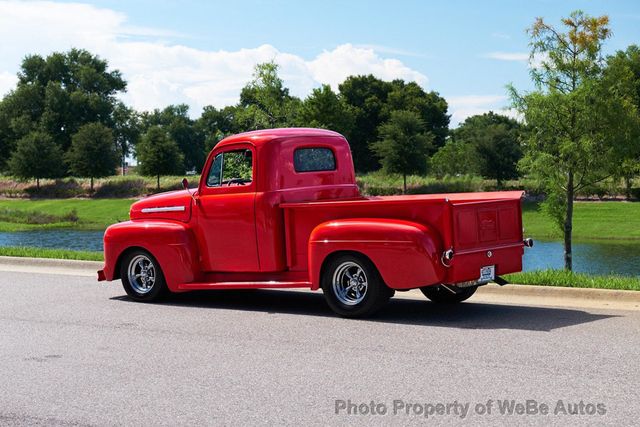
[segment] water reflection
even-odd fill
[[[592,242],[587,243],[579,242],[572,245],[573,253],[573,269],[577,272],[596,274],[608,274],[612,273],[633,276],[640,276],[640,243],[628,243]],[[564,251],[562,242],[554,241],[535,241],[534,247],[525,250],[524,265],[524,270],[529,271],[543,269],[562,269],[564,265]]]
[[[38,231],[10,232],[0,232],[0,246],[21,246],[49,248],[79,250],[98,251],[103,251],[103,231],[54,230],[40,230]]]

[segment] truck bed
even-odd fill
[[[481,267],[494,265],[496,275],[520,271],[522,267],[523,242],[521,216],[521,205],[522,191],[504,191],[498,192],[441,194],[373,197],[345,200],[334,200],[293,203],[284,203],[280,205],[284,212],[288,269],[292,271],[303,271],[307,269],[307,255],[309,236],[315,227],[328,221],[350,218],[380,218],[404,220],[424,225],[436,230],[440,238],[440,251],[452,249],[456,255],[446,270],[445,283],[458,283],[478,279]]]

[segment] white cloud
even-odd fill
[[[108,60],[111,67],[121,70],[128,83],[128,91],[122,98],[136,109],[145,110],[163,107],[172,103],[187,103],[196,117],[204,105],[226,106],[237,102],[241,88],[250,79],[255,63],[275,60],[280,66],[280,74],[293,95],[304,97],[315,87],[325,83],[335,88],[349,75],[370,73],[386,80],[399,78],[426,86],[428,81],[425,75],[408,67],[398,60],[380,57],[374,48],[344,44],[322,52],[309,61],[297,55],[283,52],[268,44],[235,51],[210,51],[197,49],[166,41],[181,35],[159,29],[133,26],[127,23],[126,15],[112,10],[79,3],[72,3],[0,1],[0,36],[5,42],[0,45],[0,93],[4,93],[16,83],[15,74],[24,55],[28,53],[48,54],[54,51],[63,51],[73,47],[85,48]]]
[[[491,52],[483,56],[487,58],[505,61],[510,61],[525,62],[529,60],[529,53],[511,52]]]
[[[16,75],[8,72],[0,71],[0,97],[7,93],[14,88],[16,84],[18,79]]]
[[[519,120],[521,118],[515,110],[508,108],[508,98],[503,95],[468,95],[466,96],[454,96],[446,98],[452,112],[451,123],[451,127],[456,127],[467,118],[474,115],[483,114],[492,111],[496,113],[505,115]]]
[[[397,78],[402,78],[406,80],[414,81],[425,87],[428,81],[425,75],[406,66],[400,61],[396,59],[381,59],[372,48],[359,48],[349,44],[344,44],[331,51],[324,51],[309,63],[309,68],[317,81],[330,84],[335,87],[350,75],[365,74],[371,73],[384,80],[391,80]]]

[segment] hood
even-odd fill
[[[131,220],[150,219],[167,219],[188,222],[191,216],[191,209],[192,199],[189,190],[181,190],[162,193],[147,197],[136,202],[131,206],[130,213]]]

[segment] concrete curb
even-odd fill
[[[5,265],[44,268],[67,268],[71,270],[81,270],[86,269],[95,272],[103,267],[104,263],[100,261],[68,260],[64,259],[40,258],[18,257],[8,256],[0,256],[0,265]]]
[[[567,299],[577,301],[604,303],[608,302],[640,305],[640,291],[616,290],[585,288],[578,288],[543,286],[521,285],[514,284],[505,286],[500,286],[493,283],[479,288],[476,295],[488,298],[501,298],[505,300],[526,298],[532,301],[542,299],[554,300]],[[0,270],[7,270],[7,267],[15,267],[17,271],[28,271],[31,267],[34,272],[55,269],[59,274],[67,270],[69,275],[81,272],[88,276],[94,276],[98,270],[103,268],[103,262],[97,261],[89,261],[54,259],[0,256]],[[395,297],[416,298],[425,299],[418,289],[410,292],[397,292]]]
[[[611,301],[616,302],[623,301],[627,302],[640,303],[640,291],[628,291],[608,289],[584,288],[573,288],[557,286],[510,285],[502,286],[490,284],[478,289],[477,295],[498,295],[502,296],[511,295],[521,297],[569,298],[596,301]]]
[[[545,286],[523,285],[511,285],[501,286],[493,284],[480,287],[477,292],[478,295],[511,295],[523,297],[540,297],[563,298],[571,298],[588,300],[609,301],[623,301],[640,303],[640,291],[599,289],[595,288],[579,288],[565,287]]]

